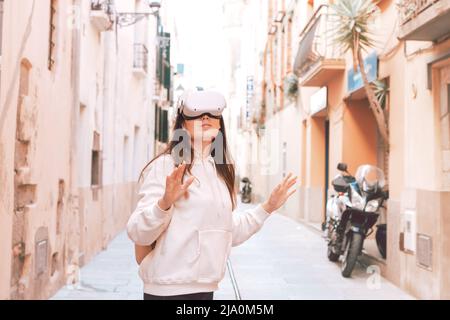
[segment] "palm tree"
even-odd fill
[[[370,0],[337,0],[335,3],[330,5],[331,9],[335,12],[330,16],[334,16],[333,23],[334,35],[332,36],[334,43],[338,45],[344,53],[351,50],[353,61],[353,67],[356,72],[358,66],[359,67],[365,89],[370,107],[374,115],[381,135],[385,143],[387,149],[389,145],[389,132],[385,114],[381,105],[375,94],[373,87],[368,81],[362,56],[362,52],[373,48],[375,44],[374,36],[371,29],[371,24],[376,17],[379,10],[377,2]]]

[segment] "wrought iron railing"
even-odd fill
[[[135,43],[134,46],[134,58],[133,67],[136,69],[142,69],[146,72],[148,71],[148,67],[147,63],[148,59],[148,50],[146,46],[144,44],[140,43]]]
[[[326,59],[342,59],[342,54],[334,40],[332,31],[335,30],[336,23],[337,23],[335,15],[334,16],[330,13],[331,9],[326,5],[321,5],[316,11],[311,18],[300,34],[300,41],[298,49],[297,56],[294,67],[297,75],[301,76],[309,71],[311,67],[321,60]]]
[[[422,12],[428,8],[436,3],[442,0],[402,0],[397,4],[400,16],[401,24],[404,24],[417,16]]]

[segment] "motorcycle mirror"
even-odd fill
[[[347,172],[347,168],[348,168],[346,163],[338,163],[337,169],[344,172]]]

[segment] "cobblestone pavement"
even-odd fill
[[[309,227],[275,213],[266,222],[262,230],[241,246],[233,248],[230,260],[234,277],[230,276],[229,269],[216,294],[214,299],[233,300],[239,297],[243,299],[407,299],[413,298],[377,274],[370,273],[371,268],[365,268],[358,264],[350,279],[341,277],[339,264],[329,262],[326,257],[326,244],[323,238]],[[137,272],[137,266],[134,259],[133,245],[124,231],[113,240],[105,251],[98,254],[94,259],[81,269],[79,285],[63,288],[51,299],[142,299],[143,286]],[[241,204],[239,208],[241,210],[250,206]]]

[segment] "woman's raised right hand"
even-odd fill
[[[184,195],[187,196],[188,190],[187,190],[195,178],[192,176],[187,179],[183,184],[182,179],[185,171],[186,165],[183,161],[183,163],[173,170],[171,174],[166,177],[166,183],[164,195],[162,197],[158,202],[160,208],[165,211],[169,209],[180,197]]]

